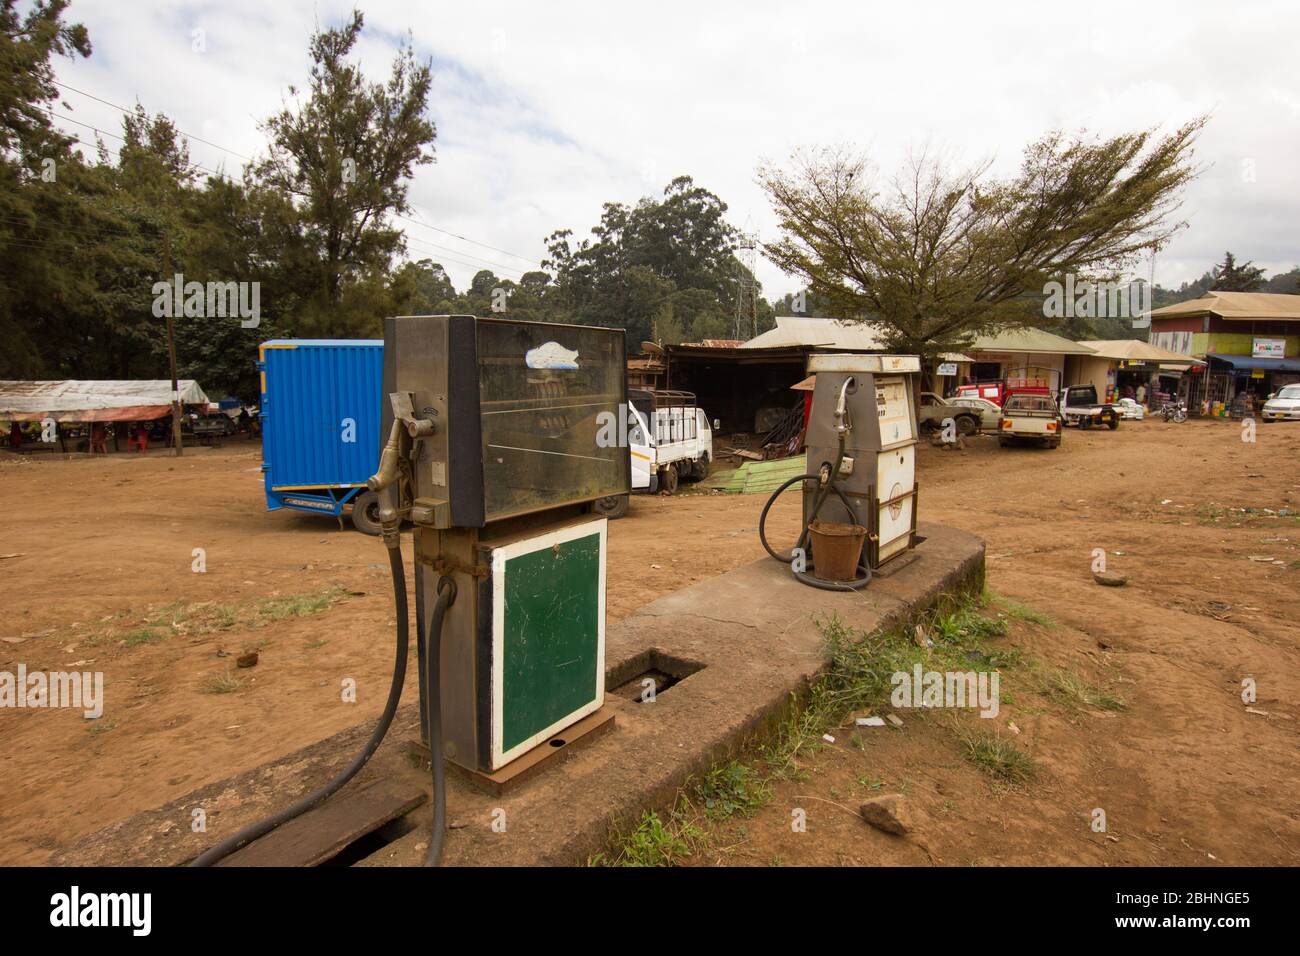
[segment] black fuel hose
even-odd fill
[[[393,721],[402,693],[409,653],[409,622],[404,567],[400,548],[388,548],[396,606],[396,653],[391,686],[384,710],[367,744],[342,772],[322,787],[285,808],[242,829],[194,859],[189,865],[196,867],[210,866],[310,809],[334,794],[353,778],[376,751]],[[440,624],[441,613],[435,608]],[[444,604],[440,595],[439,608]]]
[[[425,865],[429,867],[437,866],[440,860],[446,829],[445,772],[441,723],[440,682],[440,658],[442,627],[446,609],[453,603],[457,587],[451,577],[442,577],[439,582],[437,599],[425,631],[425,659],[426,729],[431,758],[431,768],[434,799],[434,818]]]
[[[772,548],[766,536],[766,522],[770,509],[782,493],[794,483],[809,480],[821,482],[820,474],[807,474],[793,477],[780,485],[769,497],[760,513],[758,529],[761,544],[770,556],[781,563],[790,565],[792,573],[803,583],[822,589],[836,591],[857,590],[866,586],[873,577],[869,562],[860,558],[857,570],[863,572],[861,576],[850,581],[837,582],[821,579],[793,568],[794,554],[783,556]],[[834,491],[851,517],[856,514],[846,496],[833,482],[833,477],[820,492],[814,503],[814,508],[808,524],[812,523],[830,491]],[[803,547],[809,533],[806,527],[796,545],[796,550]],[[812,561],[808,558],[806,567],[813,567]],[[838,474],[838,462],[834,471]]]

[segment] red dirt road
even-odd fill
[[[718,862],[1173,863],[1296,863],[1300,837],[1297,797],[1300,580],[1300,427],[1261,427],[1256,444],[1243,444],[1233,423],[1127,423],[1117,432],[1069,432],[1061,450],[1007,449],[981,438],[963,453],[921,449],[921,517],[973,530],[987,539],[989,586],[1055,617],[1056,628],[1017,623],[1009,640],[1040,661],[1075,667],[1123,693],[1128,709],[1102,715],[1004,707],[1045,773],[1020,791],[994,788],[956,755],[937,725],[919,720],[865,751],[822,751],[801,789],[778,793]],[[0,669],[103,671],[106,702],[99,721],[67,709],[0,709],[0,755],[11,782],[0,795],[0,863],[40,863],[74,838],[377,716],[387,690],[394,616],[382,545],[316,516],[264,510],[257,447],[233,441],[223,449],[192,449],[180,460],[164,457],[25,461],[0,455],[0,490],[12,503],[0,550],[8,612],[0,626]],[[614,619],[668,591],[759,558],[756,497],[698,494],[635,499],[631,515],[610,525],[609,613]],[[902,785],[929,820],[924,841],[886,839],[831,803],[855,808],[859,776]],[[798,842],[788,837],[791,800],[809,794],[827,802]],[[1129,576],[1126,589],[1101,589],[1088,573],[1094,547],[1106,549],[1111,567]],[[1105,806],[1120,843],[1089,831],[1083,812]],[[1238,694],[1243,676],[1257,679],[1259,716],[1246,712]],[[795,495],[776,510],[773,533],[794,533]],[[258,650],[257,667],[236,669],[237,654]],[[356,681],[357,703],[344,703],[340,689],[347,678]],[[196,547],[205,550],[206,574],[192,571]]]

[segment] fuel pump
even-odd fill
[[[806,438],[808,472],[785,481],[767,500],[759,518],[759,534],[764,547],[773,558],[789,565],[801,582],[828,590],[856,590],[868,585],[873,572],[915,545],[917,486],[915,472],[917,425],[912,376],[921,370],[918,356],[819,354],[809,358],[809,371],[816,376]],[[766,535],[766,518],[778,497],[796,482],[802,485],[802,529],[794,549],[783,554],[773,549]]]
[[[594,501],[630,492],[630,457],[627,446],[625,333],[621,330],[458,315],[387,318],[384,339],[387,439],[368,487],[379,494],[382,535],[393,572],[398,651],[388,705],[364,752],[336,779],[291,807],[234,835],[194,861],[206,866],[320,802],[345,784],[374,752],[391,722],[401,690],[409,641],[405,575],[399,547],[402,522],[413,524],[421,734],[431,753],[435,819],[427,863],[438,862],[445,828],[444,759],[477,773],[495,772],[603,706],[607,519],[593,512]]]

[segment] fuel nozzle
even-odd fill
[[[849,376],[843,383],[840,390],[834,413],[836,431],[841,438],[845,437],[852,428],[851,418],[847,406],[847,395],[850,389],[856,385],[854,376]]]
[[[402,507],[402,481],[404,448],[413,439],[434,433],[433,422],[415,418],[412,407],[414,398],[410,393],[396,392],[389,395],[394,416],[388,439],[381,453],[378,469],[366,482],[368,488],[378,494],[381,532],[385,546],[391,549],[399,548]]]
[[[406,430],[401,419],[394,419],[389,437],[381,454],[378,468],[375,474],[368,478],[366,484],[369,489],[378,493],[381,533],[385,546],[393,550],[400,546],[400,492],[399,483],[402,440]]]

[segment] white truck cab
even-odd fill
[[[680,480],[700,480],[708,476],[713,456],[712,428],[706,412],[698,406],[693,393],[671,390],[629,389],[627,438],[631,460],[631,486],[633,493],[675,493]],[[620,517],[627,512],[627,498],[600,499],[596,504],[597,511],[611,517]]]

